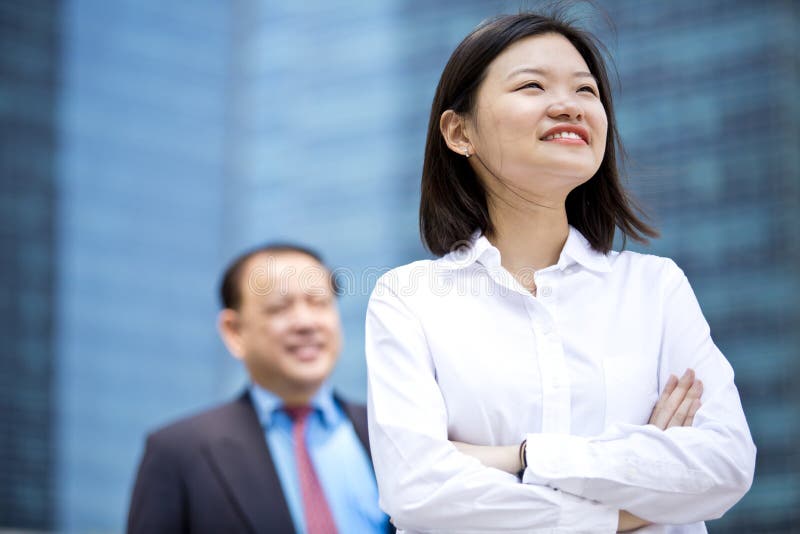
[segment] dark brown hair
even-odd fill
[[[255,247],[244,252],[232,260],[224,272],[220,283],[219,290],[220,303],[223,308],[238,309],[241,304],[241,277],[245,264],[256,255],[265,254],[298,253],[308,256],[330,271],[316,251],[303,246],[291,243],[273,243]],[[335,277],[332,273],[330,279],[333,293],[338,295],[339,288]]]
[[[448,108],[461,115],[473,112],[478,91],[490,63],[510,45],[526,37],[548,33],[557,33],[568,39],[581,55],[597,81],[601,100],[608,118],[608,136],[602,163],[593,177],[570,192],[566,200],[566,209],[569,223],[581,232],[595,250],[606,253],[612,248],[615,231],[619,228],[623,236],[647,244],[647,237],[657,237],[657,231],[642,220],[643,212],[621,185],[617,160],[617,147],[622,150],[614,115],[609,79],[599,43],[593,35],[578,28],[559,14],[547,16],[530,13],[500,16],[477,27],[456,48],[444,69],[433,100],[427,137],[421,184],[420,231],[423,242],[432,253],[439,256],[446,254],[457,244],[469,239],[475,229],[490,234],[493,228],[488,209],[485,189],[465,158],[449,149],[440,130],[440,117]]]

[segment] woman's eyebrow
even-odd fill
[[[519,74],[532,74],[540,76],[547,76],[551,73],[546,69],[524,66],[513,69],[508,75],[507,80]],[[587,71],[576,71],[571,75],[576,78],[590,78],[595,80],[594,75]]]
[[[545,69],[524,66],[513,69],[507,76],[506,79],[509,79],[520,74],[531,74],[539,76],[546,76],[550,73]]]

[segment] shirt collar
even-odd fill
[[[284,402],[279,396],[255,383],[251,383],[249,391],[260,422],[264,428],[269,428],[273,423],[273,414],[284,407]],[[330,428],[337,424],[340,418],[340,414],[335,401],[331,387],[325,382],[311,400],[310,404],[316,412],[320,413],[323,425]]]
[[[592,248],[587,239],[574,227],[570,226],[569,235],[560,255],[557,266],[562,270],[574,263],[576,263],[587,269],[598,272],[611,272],[611,267],[607,255]]]
[[[453,270],[466,268],[477,262],[490,269],[501,266],[499,250],[493,246],[482,232],[476,231],[472,235],[467,243],[442,257],[441,264],[445,267]],[[601,272],[610,272],[611,268],[606,255],[593,249],[588,241],[578,230],[570,226],[567,240],[559,257],[557,266],[561,271],[576,263],[590,270]]]
[[[478,262],[488,267],[492,267],[496,265],[500,265],[500,255],[499,250],[490,243],[480,230],[476,230],[469,239],[469,240],[457,246],[450,252],[444,256],[439,260],[442,266],[446,268],[456,270],[468,267]]]

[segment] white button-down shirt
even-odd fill
[[[594,251],[580,233],[572,228],[557,265],[533,272],[538,293],[535,297],[501,266],[499,251],[483,236],[474,236],[471,245],[434,261],[419,261],[390,271],[379,280],[370,299],[366,325],[369,425],[372,452],[383,508],[401,530],[429,532],[615,532],[620,508],[657,523],[639,532],[705,533],[704,520],[719,517],[745,494],[752,481],[756,453],[733,380],[732,368],[711,340],[709,329],[684,274],[671,260],[632,252],[602,254]],[[647,423],[653,407],[670,374],[680,375],[691,367],[704,385],[702,404],[692,427],[677,427],[663,431]],[[527,438],[528,466],[521,484],[516,477],[485,466],[455,449],[448,439],[483,445],[513,445]]]

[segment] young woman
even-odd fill
[[[752,482],[755,450],[742,410],[730,366],[710,338],[709,329],[683,272],[669,259],[611,250],[615,229],[627,238],[643,241],[656,233],[642,221],[620,183],[615,156],[618,140],[606,68],[592,37],[561,20],[531,14],[500,17],[475,29],[455,50],[443,72],[432,107],[423,172],[420,220],[423,241],[439,259],[412,263],[389,272],[377,283],[368,307],[366,341],[370,438],[382,505],[400,530],[450,532],[611,532],[642,527],[649,532],[706,532],[702,521],[720,516],[743,496]]]

